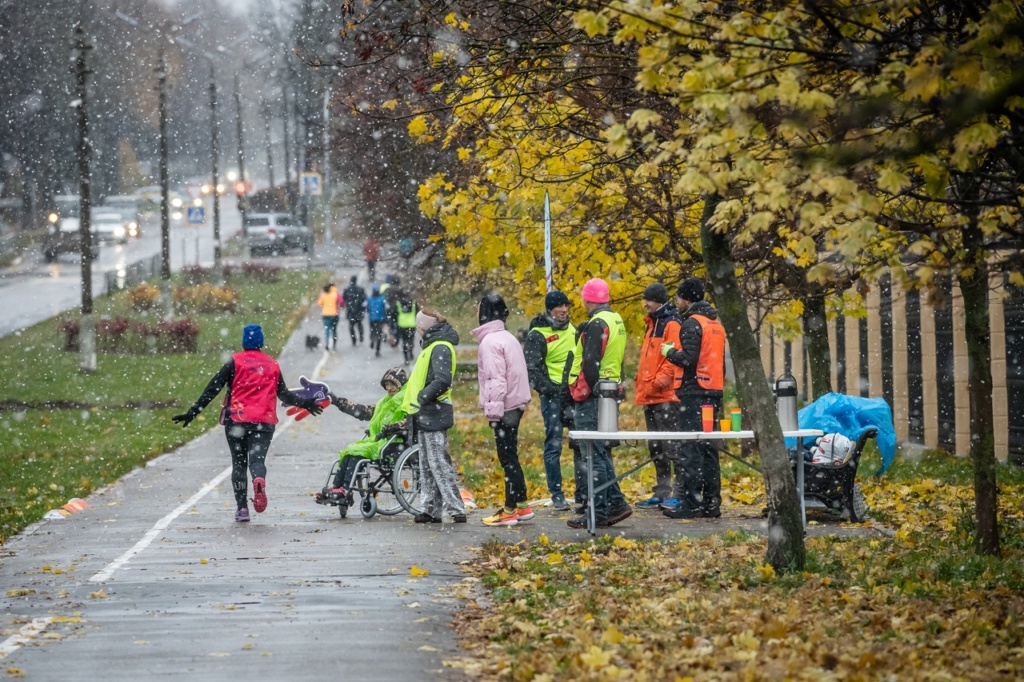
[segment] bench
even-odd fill
[[[840,467],[828,464],[814,464],[804,461],[804,498],[817,501],[829,510],[841,512],[845,509],[848,513],[850,522],[858,522],[862,521],[855,507],[855,480],[863,448],[869,439],[876,437],[878,430],[874,427],[868,427],[862,431],[855,441],[849,460]],[[797,468],[794,462],[794,474],[797,475]]]

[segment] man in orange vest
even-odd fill
[[[682,380],[676,392],[679,402],[680,429],[684,431],[702,431],[702,406],[712,405],[716,422],[721,412],[724,383],[724,354],[726,337],[717,312],[704,298],[704,286],[702,280],[691,277],[683,281],[677,289],[676,300],[682,321],[680,333],[681,350],[677,350],[669,343],[662,345],[662,354],[673,364],[682,368]],[[716,518],[720,516],[721,491],[719,458],[716,448],[707,441],[685,441],[680,449],[681,463],[685,478],[682,500],[674,508],[664,509],[663,514],[670,518]]]
[[[682,376],[682,369],[668,361],[662,354],[662,347],[668,343],[678,350],[680,346],[679,338],[681,323],[676,305],[668,300],[669,294],[664,284],[656,281],[645,288],[643,294],[643,305],[647,313],[645,319],[646,329],[641,348],[635,383],[635,403],[643,407],[647,431],[679,431],[679,398],[675,395]],[[640,509],[676,508],[685,485],[679,459],[680,441],[649,440],[647,445],[655,466],[656,478],[652,497],[635,504]]]

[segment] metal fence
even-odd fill
[[[159,276],[162,260],[160,253],[155,255],[132,263],[123,268],[116,268],[105,273],[105,285],[107,294],[111,294],[136,285]]]

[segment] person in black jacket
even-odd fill
[[[353,346],[357,345],[357,330],[358,332],[358,343],[364,343],[364,328],[363,319],[365,315],[367,296],[365,290],[357,284],[357,276],[352,276],[349,284],[342,293],[343,303],[346,309],[346,317],[349,323],[349,331]]]
[[[562,292],[554,289],[545,296],[545,313],[539,314],[531,320],[524,348],[531,388],[539,394],[545,433],[543,456],[547,483],[554,509],[560,511],[569,509],[563,490],[560,460],[564,428],[572,426],[572,401],[569,395],[567,380],[568,370],[571,365],[576,331],[569,318],[569,298]],[[571,439],[568,443],[573,454],[575,490],[575,501],[581,505],[585,503],[584,492],[585,483],[581,485],[582,468],[579,445]]]
[[[315,398],[304,398],[292,393],[286,386],[277,361],[262,352],[264,337],[260,325],[252,324],[243,329],[242,350],[225,363],[209,383],[199,398],[186,413],[174,416],[172,420],[186,427],[220,392],[224,387],[228,386],[221,411],[221,418],[232,459],[232,483],[237,506],[236,521],[247,523],[250,519],[247,500],[247,467],[253,478],[254,508],[257,513],[263,512],[267,505],[265,459],[278,421],[276,400],[308,410],[313,415],[321,415],[323,408]]]

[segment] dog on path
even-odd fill
[[[318,347],[320,343],[320,339],[318,336],[308,335],[308,333],[305,337],[305,346],[307,351],[315,351]]]

